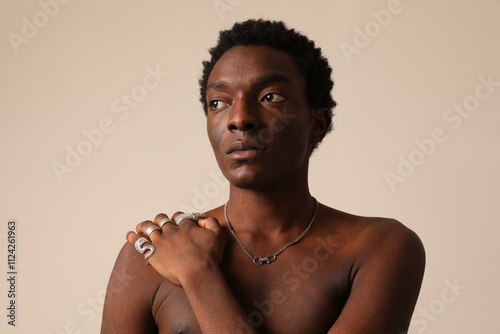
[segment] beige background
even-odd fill
[[[478,88],[483,100],[473,100],[481,76],[500,83],[500,2],[496,0],[427,0],[327,1],[269,1],[258,0],[184,1],[41,1],[0,1],[1,30],[0,193],[0,255],[2,272],[6,275],[6,231],[9,218],[18,221],[18,245],[17,327],[6,325],[7,281],[0,279],[1,333],[97,333],[101,325],[102,293],[127,230],[160,212],[172,213],[180,208],[193,208],[201,211],[223,203],[227,197],[227,183],[221,183],[204,128],[205,119],[198,101],[197,80],[208,48],[214,44],[219,30],[230,27],[235,21],[256,17],[281,19],[309,36],[321,46],[334,68],[334,96],[338,103],[335,130],[313,156],[310,181],[313,194],[326,205],[361,215],[395,217],[417,232],[426,246],[428,261],[424,282],[409,333],[499,333],[499,245],[499,127],[500,87]],[[385,172],[397,173],[400,156],[420,163],[409,176],[390,187]],[[89,153],[58,179],[53,167],[54,163],[66,164],[67,148]],[[430,138],[434,128],[441,128],[443,141],[427,156],[414,151],[419,149],[415,141]],[[147,67],[170,73],[143,97],[142,79],[148,74]],[[370,43],[349,56],[340,47],[361,45],[356,39],[357,29],[370,29]],[[470,102],[470,117],[446,122],[449,107]],[[95,145],[86,146],[83,132],[98,128],[103,121],[108,131]],[[120,96],[133,93],[141,101],[125,116]],[[396,12],[385,27],[375,22],[373,14],[389,8]],[[458,290],[449,289],[449,284],[459,284]]]

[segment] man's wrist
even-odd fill
[[[195,286],[199,287],[201,281],[208,281],[213,282],[224,277],[218,264],[208,261],[195,265],[186,267],[181,276],[178,277],[180,284],[186,289]]]

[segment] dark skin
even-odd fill
[[[392,219],[361,217],[345,213],[320,204],[317,216],[306,236],[280,254],[274,262],[257,267],[229,233],[222,206],[206,212],[207,218],[196,222],[185,219],[177,226],[169,223],[151,234],[150,239],[156,249],[147,266],[143,256],[134,249],[133,244],[151,226],[167,216],[160,213],[154,220],[140,223],[135,232],[130,232],[117,260],[114,273],[125,270],[129,276],[127,283],[111,277],[106,299],[101,333],[384,333],[401,333],[407,330],[420,288],[425,264],[425,253],[419,238],[402,224]],[[236,46],[227,51],[216,64],[209,78],[207,96],[208,105],[207,130],[219,166],[230,183],[230,196],[227,210],[229,219],[238,237],[254,255],[263,256],[274,253],[303,232],[311,220],[314,209],[314,200],[309,192],[307,179],[309,158],[312,146],[323,138],[330,122],[327,108],[310,110],[305,94],[305,80],[290,56],[282,51],[263,46]]]

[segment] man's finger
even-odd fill
[[[174,220],[175,224],[179,226],[180,225],[189,224],[188,226],[193,227],[191,226],[196,225],[199,219],[198,215],[202,215],[198,213],[187,213],[177,212],[173,215],[172,219]]]
[[[162,230],[163,231],[165,225],[165,229],[166,227],[167,229],[168,225],[175,225],[174,221],[167,216],[166,214],[162,213],[161,213],[157,215],[154,220],[154,224],[158,225]]]
[[[136,228],[137,234],[147,237],[149,240],[153,241],[153,239],[161,235],[161,229],[159,229],[158,225],[155,224],[151,221],[147,220],[138,224]],[[154,226],[154,228],[150,227]]]
[[[136,233],[132,231],[129,231],[126,236],[127,241],[132,245],[134,246],[137,239],[139,239],[140,236]]]
[[[211,230],[216,234],[218,234],[221,229],[221,228],[220,224],[216,218],[212,217],[207,217],[209,218],[201,219],[198,221],[198,225],[203,228]]]

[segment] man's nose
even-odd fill
[[[258,107],[257,103],[255,103],[246,99],[239,99],[233,103],[231,112],[227,127],[229,131],[248,131],[259,127],[260,125]]]

